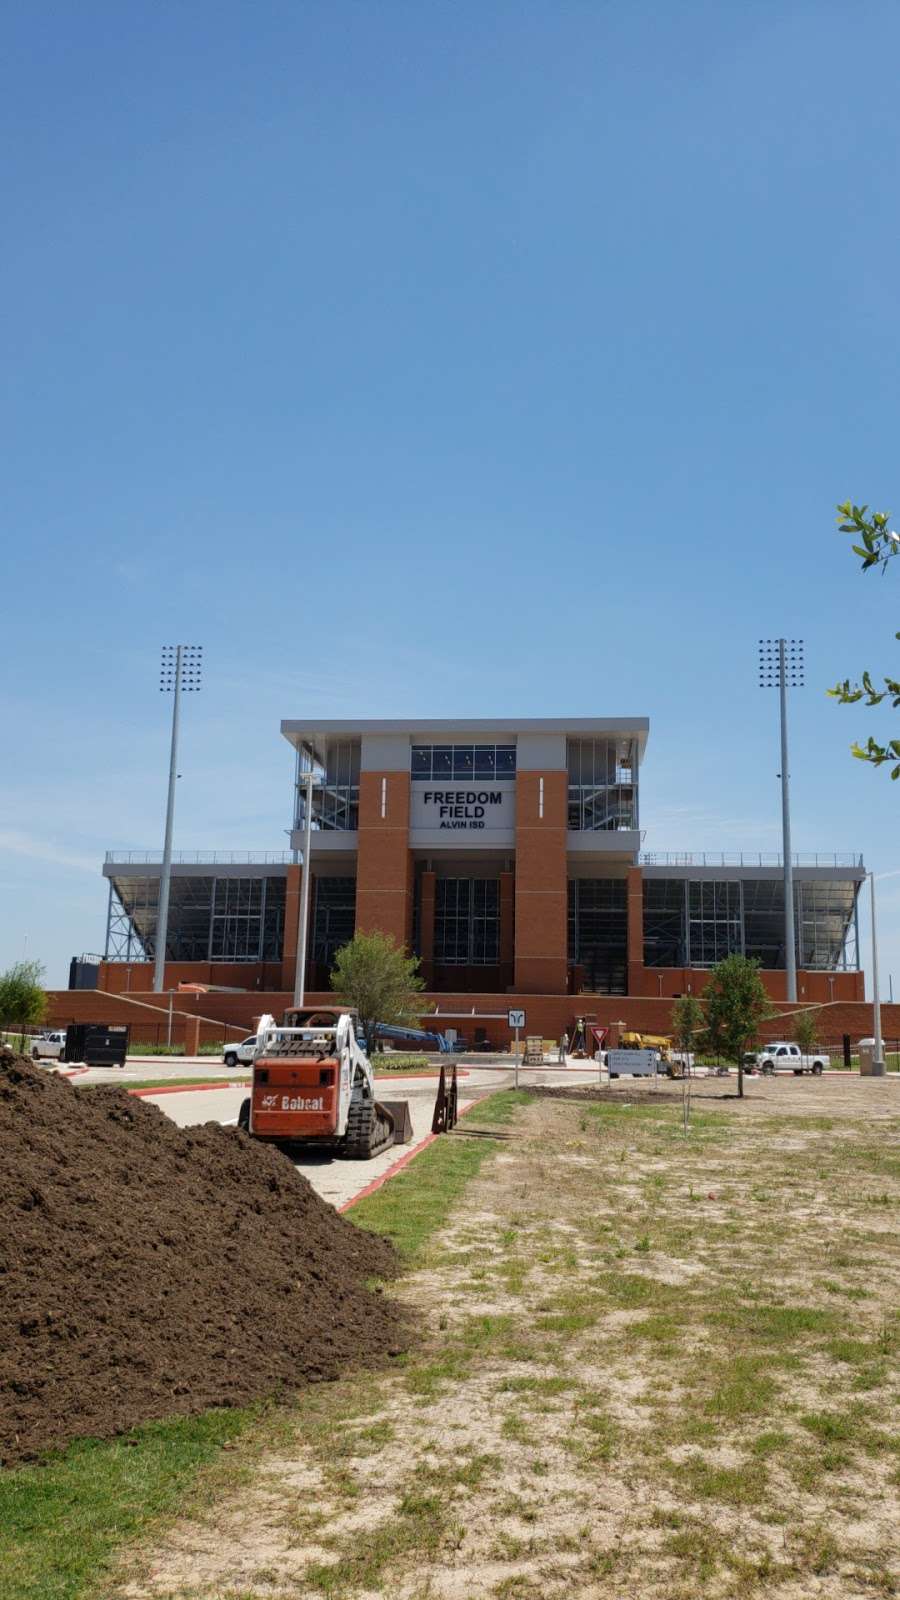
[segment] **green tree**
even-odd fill
[[[743,1054],[756,1039],[760,1024],[774,1013],[760,975],[759,962],[734,953],[713,967],[703,995],[706,1018],[706,1033],[712,1047],[726,1057],[734,1060],[738,1068],[738,1094],[743,1098]]]
[[[365,1034],[367,1051],[374,1049],[376,1024],[381,1023],[416,1026],[424,1008],[418,998],[425,985],[418,971],[420,958],[407,956],[391,937],[379,931],[358,934],[337,952],[330,985],[356,1009]]]
[[[848,500],[837,507],[840,531],[855,536],[860,542],[853,544],[853,552],[861,558],[863,572],[877,566],[883,571],[900,550],[900,535],[889,528],[890,512],[876,512],[869,516],[868,506],[857,506]],[[889,698],[893,708],[900,706],[900,682],[888,676],[883,677],[884,689],[876,688],[869,671],[864,671],[858,682],[845,679],[827,692],[841,704],[854,704],[864,699],[867,706],[875,706]],[[900,739],[893,739],[882,745],[871,736],[864,747],[856,743],[851,746],[851,753],[857,758],[878,766],[893,761],[891,776],[895,781],[900,775]],[[900,631],[894,636],[900,640]]]
[[[793,1020],[793,1037],[804,1055],[812,1054],[818,1039],[818,1030],[820,1014],[820,1008],[814,1008],[797,1013]]]
[[[672,1010],[672,1025],[674,1037],[679,1051],[688,1056],[695,1049],[700,1036],[705,1030],[705,1016],[703,1004],[698,997],[692,994],[685,994],[675,1000]]]
[[[703,1005],[697,996],[689,993],[676,998],[672,1010],[672,1024],[676,1043],[682,1055],[682,1100],[684,1137],[688,1137],[691,1103],[691,1077],[692,1067],[691,1056],[701,1035],[705,1030],[705,1015]]]
[[[46,1015],[48,1000],[42,985],[44,969],[41,963],[35,960],[17,962],[0,974],[0,1029],[7,1030],[15,1025],[22,1030],[40,1023]]]

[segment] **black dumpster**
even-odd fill
[[[65,1062],[82,1062],[92,1066],[125,1066],[130,1030],[128,1025],[110,1025],[102,1023],[74,1023],[68,1025],[64,1057]]]

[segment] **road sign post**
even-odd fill
[[[515,1045],[515,1074],[514,1078],[515,1088],[519,1088],[519,1067],[520,1063],[519,1050],[519,1037],[520,1029],[524,1029],[526,1024],[526,1012],[522,1009],[509,1009],[508,1014],[508,1025],[514,1031]]]

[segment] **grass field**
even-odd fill
[[[682,1136],[679,1088],[620,1087],[597,1101],[521,1096],[503,1144],[456,1136],[431,1149],[447,1151],[446,1208],[436,1205],[437,1176],[421,1157],[422,1191],[404,1196],[400,1178],[366,1203],[360,1220],[392,1231],[413,1265],[398,1291],[425,1319],[424,1344],[388,1371],[346,1378],[302,1393],[273,1450],[252,1467],[241,1488],[210,1497],[126,1566],[129,1600],[286,1600],[383,1595],[402,1600],[555,1600],[567,1596],[667,1600],[755,1596],[832,1600],[900,1593],[900,1440],[895,1407],[900,1394],[899,1109],[891,1086],[836,1079],[758,1082],[740,1105],[723,1085],[697,1086],[692,1132]],[[419,1235],[415,1205],[432,1215]]]
[[[172,1077],[130,1080],[125,1078],[120,1086],[126,1090],[143,1089],[169,1089],[175,1087],[186,1088],[212,1082],[221,1083],[222,1088],[250,1085],[250,1078],[245,1076],[232,1076],[218,1080],[212,1080],[207,1076],[201,1074],[191,1077]]]

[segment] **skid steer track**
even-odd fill
[[[347,1159],[370,1159],[394,1144],[394,1120],[390,1113],[376,1102],[359,1098],[351,1101],[345,1138],[340,1154]]]

